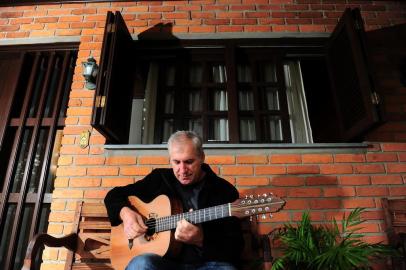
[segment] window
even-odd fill
[[[148,71],[144,76],[146,81],[143,99],[143,115],[141,129],[135,129],[129,138],[140,138],[142,143],[164,143],[175,130],[193,130],[202,135],[204,141],[212,143],[237,142],[251,143],[256,142],[291,142],[291,137],[286,89],[284,79],[284,66],[281,52],[274,49],[260,48],[246,48],[238,47],[234,44],[204,48],[199,48],[197,40],[196,45],[187,48],[168,50],[159,50],[139,49],[135,57],[140,62],[139,69]]]
[[[362,41],[362,22],[354,23],[360,18],[359,11],[347,9],[330,38],[233,39],[225,40],[180,40],[166,33],[162,40],[141,38],[133,41],[119,12],[108,14],[101,58],[101,74],[108,74],[98,79],[92,125],[107,137],[108,143],[164,144],[172,132],[183,129],[192,129],[199,133],[206,143],[293,143],[338,142],[362,140],[362,135],[379,120],[376,105],[371,98],[374,90],[366,64],[366,55]]]

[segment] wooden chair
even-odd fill
[[[398,249],[401,253],[401,257],[392,257],[392,265],[394,270],[406,270],[406,199],[390,199],[382,198],[382,204],[384,212],[386,225],[386,231],[388,236],[389,244]]]

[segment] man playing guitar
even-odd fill
[[[237,200],[239,196],[238,191],[230,183],[216,175],[204,161],[205,155],[202,146],[202,140],[196,133],[189,131],[179,131],[171,135],[168,141],[168,147],[171,169],[155,169],[149,175],[133,184],[122,187],[113,188],[106,196],[105,203],[112,227],[123,224],[124,235],[130,240],[130,249],[132,244],[132,240],[148,234],[147,217],[143,216],[128,201],[128,196],[135,196],[146,203],[153,201],[156,197],[163,194],[180,202],[182,212],[186,212],[228,203]],[[172,234],[174,242],[163,256],[148,252],[134,257],[128,263],[127,270],[157,269],[161,270],[172,269],[197,269],[201,270],[208,269],[233,270],[237,269],[243,242],[239,219],[232,216],[197,224],[190,220],[182,219],[176,223],[176,229]]]

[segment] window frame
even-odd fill
[[[284,81],[283,70],[283,61],[289,58],[310,55],[322,55],[327,38],[316,38],[307,38],[299,40],[295,38],[271,39],[237,39],[197,40],[184,40],[168,41],[162,40],[158,42],[154,42],[149,40],[141,40],[135,41],[135,59],[140,62],[166,58],[171,59],[177,59],[175,64],[181,65],[179,58],[173,56],[180,50],[189,50],[191,55],[200,53],[204,54],[203,49],[219,49],[224,51],[224,62],[226,67],[227,79],[226,85],[228,96],[228,110],[226,113],[229,126],[229,141],[208,141],[212,143],[291,143],[291,138],[288,109],[286,98],[283,94],[286,89]],[[280,97],[286,106],[282,106],[280,113],[260,111],[246,112],[242,112],[238,110],[238,85],[236,77],[236,63],[241,56],[239,50],[245,53],[256,54],[256,60],[261,60],[260,53],[255,53],[255,48],[272,51],[275,53],[270,56],[268,60],[273,59],[279,68],[277,72],[278,79],[274,86],[279,89]],[[240,139],[239,121],[243,115],[251,115],[255,119],[257,130],[260,130],[260,118],[264,116],[279,115],[282,122],[283,141],[277,141],[265,140],[264,135],[257,132],[256,140],[247,142]],[[210,111],[207,110],[203,112],[202,122],[207,122],[208,115],[224,115],[224,112]],[[181,119],[186,116],[182,113],[175,113],[175,123],[178,123],[174,130],[182,128]],[[162,133],[159,129],[155,129],[154,143],[158,144],[163,142],[161,139]],[[162,126],[163,122],[159,112],[160,105],[158,100],[157,106],[158,110],[156,115],[157,123],[157,127]],[[202,138],[207,143],[207,124],[204,124]],[[232,106],[229,104],[237,104]]]

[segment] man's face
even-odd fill
[[[202,175],[202,171],[201,166],[204,160],[204,156],[199,156],[196,152],[195,148],[192,142],[188,140],[180,143],[178,142],[173,142],[171,146],[169,154],[170,158],[171,165],[175,176],[181,184],[185,185],[189,185],[197,182],[201,179]]]

